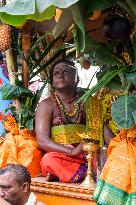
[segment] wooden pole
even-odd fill
[[[28,54],[30,47],[31,36],[30,32],[29,32],[25,30],[23,30],[22,39],[22,48],[25,58],[29,57],[28,56]],[[23,71],[22,75],[23,85],[27,88],[28,88],[29,82],[29,68],[25,60],[23,60],[22,67],[22,71]]]

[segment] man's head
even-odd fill
[[[27,202],[28,198],[29,198],[30,188],[31,179],[30,175],[28,171],[24,166],[17,164],[12,164],[0,169],[0,196],[13,205],[22,205]]]
[[[66,60],[61,60],[54,63],[52,67],[50,73],[50,81],[53,86],[57,89],[60,89],[65,88],[71,85],[71,86],[75,86],[77,85],[79,80],[77,74],[75,65],[72,61]]]

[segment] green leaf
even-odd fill
[[[134,86],[136,83],[136,72],[131,72],[133,73],[125,73],[125,76],[129,83],[133,84]]]
[[[69,7],[69,8],[72,13],[75,24],[77,25],[76,30],[74,37],[77,43],[76,42],[77,50],[80,51],[84,51],[85,47],[85,32],[84,25],[83,21],[82,16],[77,3],[73,5]]]
[[[26,124],[26,128],[30,129],[28,130],[33,130],[34,128],[34,118],[33,118],[29,120],[28,120]]]
[[[38,8],[39,11],[42,12],[47,8],[52,5],[53,5],[60,8],[66,8],[77,2],[79,0],[60,0],[62,1],[58,0],[60,1],[56,0],[36,0]]]
[[[23,106],[22,113],[22,118],[27,118],[29,113],[29,111],[27,107],[28,106]]]
[[[35,12],[35,0],[11,0],[13,1],[9,1],[2,7],[0,7],[0,12],[4,12],[8,14],[16,16],[17,15],[25,15],[34,14]]]
[[[35,0],[20,0],[22,1],[17,0],[13,0],[11,3],[11,1],[7,3],[7,4],[2,7],[0,7],[0,19],[4,21],[5,23],[16,26],[22,26],[27,20],[28,19],[33,19],[39,21],[43,21],[43,20],[52,18],[54,14],[55,10],[55,6],[51,5],[47,8],[42,7],[43,9],[43,11],[42,12],[38,11],[37,6],[37,5],[35,2]]]
[[[35,13],[33,14],[28,16],[27,19],[32,19],[38,21],[42,21],[46,19],[50,19],[54,16],[55,10],[56,9],[55,6],[52,5],[47,8],[41,13],[38,11],[37,6],[36,7]]]
[[[24,24],[27,20],[28,19],[33,19],[38,21],[42,21],[46,19],[49,19],[53,17],[55,10],[56,5],[57,7],[66,8],[77,2],[77,0],[73,0],[69,1],[70,0],[65,1],[49,0],[45,1],[41,0],[11,0],[13,1],[8,1],[7,4],[2,7],[0,7],[0,19],[4,21],[6,23],[15,26],[20,26]]]
[[[107,85],[113,78],[121,72],[127,69],[128,67],[125,65],[119,65],[114,67],[112,67],[114,68],[106,72],[104,76],[98,81],[98,83],[85,93],[77,102],[77,103],[84,102],[88,99],[88,97],[92,95],[92,94],[96,92]]]
[[[104,1],[98,0],[91,0],[90,2],[90,6],[88,8],[88,12],[99,11],[97,10],[101,11],[99,10],[104,10],[110,7],[116,3],[116,0],[109,0],[111,1],[107,0],[102,0]]]
[[[86,53],[92,51],[92,49],[101,47],[101,44],[97,42],[94,38],[86,34],[85,39],[85,51]]]
[[[115,65],[120,63],[119,59],[110,52],[112,51],[110,51],[103,46],[100,47],[95,49],[94,53],[93,54],[94,60],[95,60],[97,64],[102,64]]]
[[[60,17],[59,20],[54,29],[53,32],[54,37],[57,38],[65,29],[70,27],[73,22],[73,17],[69,9],[63,9]]]
[[[54,62],[54,60],[58,58],[58,56],[60,56],[63,52],[64,54],[64,49],[60,49],[60,47],[53,56],[47,61],[42,65],[40,66],[39,67],[35,72],[34,69],[30,76],[30,80],[37,75],[42,71],[46,69],[46,67],[50,65],[50,64]]]
[[[26,23],[25,22],[27,21],[27,16],[21,15],[23,16],[16,15],[12,15],[2,12],[0,12],[0,19],[7,24],[16,26],[17,27],[22,25]]]
[[[30,91],[24,88],[18,86],[6,85],[4,87],[3,85],[2,92],[2,99],[7,100],[11,100],[15,98],[18,98],[23,96],[27,97],[26,96],[32,97],[33,95],[34,94]]]
[[[53,41],[49,43],[47,47],[45,49],[43,53],[42,52],[39,58],[35,63],[34,66],[29,70],[32,71],[37,67],[39,67],[41,62],[42,62],[45,57],[53,47],[55,44],[56,43],[60,40],[61,37],[57,37],[56,39],[53,39]]]
[[[119,128],[123,128],[127,129],[130,128],[135,125],[136,121],[136,94],[129,94],[131,95],[120,96],[112,105],[112,110],[111,112],[113,121],[116,123]]]

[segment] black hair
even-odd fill
[[[53,85],[53,75],[54,69],[56,66],[57,65],[62,63],[68,65],[72,66],[70,67],[75,67],[75,63],[73,61],[67,60],[63,59],[65,60],[59,60],[54,63],[51,67],[49,75],[50,75],[50,84]]]
[[[0,168],[0,175],[2,175],[6,173],[7,173],[11,172],[9,173],[13,174],[14,177],[16,182],[20,185],[21,185],[26,182],[28,182],[30,185],[31,181],[31,177],[29,172],[26,167],[22,166],[24,165],[16,164],[8,164],[6,167],[2,168]]]

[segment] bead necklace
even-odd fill
[[[79,108],[79,106],[77,103],[75,106],[75,110],[74,108],[73,112],[69,113],[69,111],[68,113],[60,99],[56,94],[57,93],[54,93],[55,95],[56,100],[58,104],[61,109],[62,111],[63,109],[63,111],[66,115],[70,117],[70,118],[75,116]]]
[[[63,104],[59,98],[56,94],[55,92],[54,94],[55,102],[58,114],[59,119],[59,123],[62,124],[63,124],[63,121],[61,115],[61,111],[59,110],[62,110],[64,114],[66,119],[68,122],[69,123],[75,123],[79,124],[80,123],[83,109],[83,104],[80,105],[80,107],[77,103],[76,106],[73,112],[72,113],[68,113],[65,108]],[[77,113],[77,116],[75,120],[74,121],[72,120],[76,115]]]

